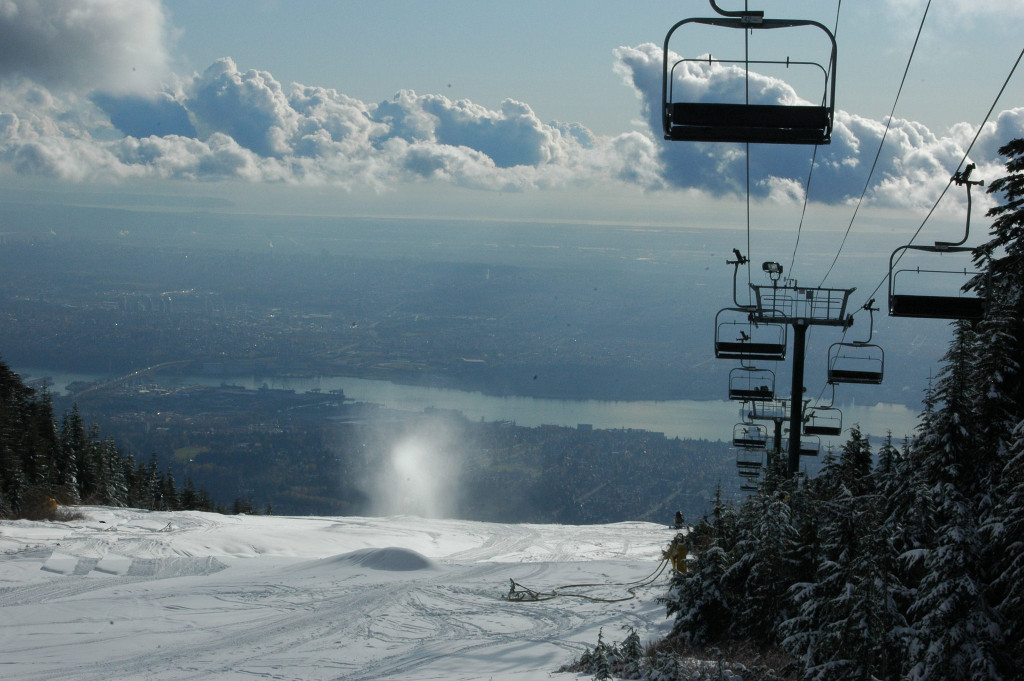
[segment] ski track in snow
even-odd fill
[[[646,522],[592,526],[512,525],[412,518],[300,518],[225,516],[200,513],[161,513],[86,506],[83,521],[67,523],[0,522],[0,677],[8,681],[150,679],[313,679],[359,681],[382,679],[492,679],[499,681],[545,678],[595,642],[602,626],[607,640],[622,640],[627,624],[647,639],[663,634],[669,625],[656,599],[664,594],[667,576],[638,591],[635,599],[612,603],[569,597],[569,593],[608,599],[628,597],[627,584],[652,574],[674,532]],[[571,583],[594,585],[564,590],[566,596],[540,602],[504,601],[510,578],[543,593]]]

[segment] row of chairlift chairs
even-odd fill
[[[822,145],[830,143],[835,111],[837,49],[835,35],[824,25],[813,20],[764,18],[764,11],[748,10],[725,11],[713,0],[708,0],[717,17],[691,17],[675,23],[666,34],[663,50],[662,118],[665,139],[676,141]],[[970,180],[973,163],[951,179],[967,189],[967,229],[962,240],[955,242],[936,241],[933,245],[906,244],[892,251],[888,273],[888,311],[892,317],[978,320],[985,315],[986,303],[984,297],[967,290],[966,284],[977,276],[973,266],[972,247],[965,246],[970,230],[971,187],[984,183]],[[750,101],[750,91],[729,89],[732,101],[698,101],[693,88],[677,87],[678,73],[695,63],[717,69],[740,65],[745,69],[783,69],[787,72],[819,74],[805,82],[821,81],[816,104]],[[717,58],[709,54],[686,54],[687,41],[694,39],[693,27],[708,27],[713,30],[751,32],[808,31],[825,36],[819,60],[799,60],[777,54],[759,55],[750,53],[750,42],[744,41],[744,52],[735,59]],[[776,340],[767,342],[766,348],[781,344]]]
[[[665,139],[676,141],[822,145],[830,143],[835,111],[837,47],[833,32],[816,20],[766,19],[762,11],[726,11],[710,0],[717,17],[685,19],[674,24],[666,35],[663,52],[662,114]],[[768,413],[778,409],[785,416],[789,405],[776,397],[774,371],[757,367],[756,362],[785,360],[788,328],[783,324],[752,323],[750,307],[738,306],[720,310],[715,319],[715,353],[718,358],[740,360],[741,365],[729,373],[729,399],[743,402],[745,418],[734,429],[733,445],[738,449],[737,467],[744,480],[743,489],[755,489],[768,443],[768,429],[755,420],[775,416]],[[973,163],[951,179],[967,189],[967,229],[960,242],[936,242],[932,245],[903,245],[892,252],[888,273],[888,315],[898,317],[977,320],[985,315],[986,300],[969,292],[966,284],[978,276],[968,264],[938,266],[939,260],[971,259],[973,248],[964,245],[969,237],[972,187],[983,183],[970,180]],[[676,87],[677,72],[694,64],[726,68],[733,66],[796,69],[818,73],[823,83],[819,104],[751,103],[749,93],[743,93],[743,101],[695,101],[689,88]],[[820,31],[828,38],[823,62],[791,60],[789,56],[764,59],[751,58],[746,40],[742,59],[721,59],[705,54],[670,59],[672,40],[694,26],[737,31],[808,29]],[[827,379],[833,388],[833,398],[828,405],[805,406],[802,439],[808,438],[807,448],[801,445],[801,454],[816,455],[821,443],[814,447],[814,439],[842,434],[842,413],[834,404],[834,386],[840,383],[881,384],[884,373],[884,351],[872,342],[870,333],[867,341],[833,343],[828,352]]]
[[[741,365],[730,370],[728,382],[728,399],[742,403],[741,421],[734,426],[733,445],[738,451],[736,465],[742,478],[741,489],[748,491],[754,490],[770,440],[768,427],[763,423],[776,422],[781,424],[789,419],[791,401],[777,398],[775,371],[755,365],[761,361],[780,361],[785,359],[787,347],[787,326],[782,323],[754,321],[754,308],[737,304],[737,307],[725,308],[716,315],[715,334],[715,354],[717,358],[739,360]],[[867,340],[832,343],[827,354],[827,381],[832,389],[832,398],[828,403],[804,404],[799,451],[802,456],[818,456],[821,446],[821,437],[834,437],[842,434],[842,411],[834,405],[836,384],[880,384],[884,377],[885,354],[882,347],[872,342],[874,309],[872,299],[863,308],[868,311],[870,322]],[[739,269],[747,260],[736,250],[737,259],[729,263],[734,265],[734,283]],[[783,441],[782,450],[788,450],[788,442]]]

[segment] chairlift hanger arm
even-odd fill
[[[748,260],[737,248],[733,248],[733,252],[736,256],[736,260],[727,260],[726,263],[734,266],[733,288],[733,296],[734,304],[739,308],[743,308],[752,310],[756,307],[749,304],[745,305],[739,302],[738,297],[738,287],[737,283],[739,270],[740,266],[747,264]]]
[[[867,340],[863,341],[853,341],[857,344],[862,345],[870,344],[873,338],[873,312],[878,311],[878,307],[874,307],[875,298],[871,298],[861,307],[869,313],[869,334]],[[852,315],[851,317],[851,326],[852,324]]]
[[[984,181],[978,180],[970,180],[969,178],[976,165],[972,163],[967,165],[963,171],[957,171],[950,180],[959,186],[965,186],[967,193],[967,212],[965,233],[962,239],[957,242],[936,241],[935,246],[940,248],[955,247],[961,246],[966,242],[969,237],[970,226],[972,207],[972,200],[971,189],[973,185],[984,186]]]

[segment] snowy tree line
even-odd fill
[[[783,470],[770,463],[760,490],[737,508],[720,502],[693,530],[691,570],[674,575],[667,601],[668,614],[676,616],[671,636],[699,649],[750,640],[765,649],[780,648],[792,657],[790,672],[805,680],[862,679],[925,681],[931,679],[1017,679],[1024,669],[1024,374],[1024,138],[1002,147],[1008,173],[989,187],[1004,200],[988,214],[994,219],[989,240],[973,252],[980,273],[968,286],[987,301],[986,318],[974,324],[958,321],[938,379],[928,390],[917,437],[897,448],[890,439],[873,455],[867,439],[855,428],[838,455],[828,457],[818,477],[787,479]]]
[[[136,463],[132,455],[123,453],[110,437],[102,438],[96,425],[87,430],[76,406],[66,412],[58,424],[49,395],[44,391],[41,395],[24,385],[20,377],[0,360],[0,518],[23,518],[38,519],[59,517],[59,506],[83,503],[154,509],[214,510],[214,504],[205,489],[196,490],[189,479],[179,490],[170,471],[160,472],[155,455],[147,462]]]
[[[770,455],[759,490],[737,507],[717,497],[711,509],[690,532],[688,570],[674,573],[665,601],[668,615],[675,618],[670,636],[649,645],[638,664],[634,646],[603,643],[565,669],[595,674],[597,678],[688,679],[757,679],[798,678],[802,681],[1013,680],[1024,674],[1024,310],[1024,138],[1001,147],[1008,174],[990,185],[989,192],[1001,195],[1002,203],[988,212],[993,221],[989,240],[973,252],[979,273],[966,288],[986,301],[986,317],[973,324],[957,320],[937,381],[927,391],[916,437],[895,447],[891,435],[876,453],[856,426],[837,455],[828,454],[818,477],[786,477],[786,461]],[[760,654],[753,666],[734,663],[681,668],[680,660],[748,657],[751,643]]]

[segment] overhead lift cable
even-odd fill
[[[710,0],[712,8],[726,18],[690,18],[677,22],[667,33],[663,47],[662,115],[665,138],[675,141],[718,142],[746,142],[747,243],[749,252],[751,239],[749,143],[822,145],[830,142],[834,119],[837,49],[834,33],[818,21],[795,19],[768,19],[759,11],[726,12]],[[677,30],[689,23],[744,31],[744,64],[749,75],[750,58],[746,34],[754,29],[813,27],[825,34],[831,46],[827,68],[816,62],[785,60],[755,62],[761,64],[817,66],[824,77],[822,101],[818,106],[798,104],[750,104],[749,87],[745,88],[744,103],[689,101],[685,90],[678,98],[674,92],[675,67],[688,62],[727,63],[707,55],[696,59],[683,57],[669,64],[670,40]],[[757,305],[742,305],[736,299],[734,270],[734,307],[719,311],[743,317],[728,323],[734,326],[744,323],[753,328],[771,326],[794,329],[794,353],[789,420],[792,434],[787,465],[790,476],[796,474],[802,450],[799,435],[803,418],[803,368],[807,331],[812,325],[848,326],[852,321],[845,311],[851,289],[832,289],[799,287],[793,278],[779,284],[783,268],[778,262],[763,262],[762,267],[772,281],[771,288],[750,283],[750,263],[739,256],[733,265],[747,264],[749,289],[757,299]],[[734,357],[738,352],[743,360],[756,345],[750,333],[723,335],[716,315],[716,357]],[[781,428],[784,417],[776,418],[776,450],[782,453]]]
[[[805,186],[803,204],[792,255],[789,270],[792,276],[794,271],[795,261],[801,238],[804,221],[809,200],[810,190],[813,175],[813,171],[816,164],[816,157],[819,145],[815,145],[812,155],[811,163],[807,179]],[[833,36],[838,36],[839,19],[842,1],[840,0],[837,4],[836,18],[834,23]],[[750,247],[748,242],[748,252],[750,252]],[[749,186],[748,188],[748,201],[749,199]]]
[[[1024,56],[1024,48],[1022,48],[983,120],[979,126],[970,144],[961,159],[954,174],[947,183],[913,235],[910,240],[910,245],[915,241],[952,185],[956,182],[958,177],[962,177],[962,168],[985,126],[989,120],[999,101]],[[888,272],[869,295],[868,298],[873,298],[889,278]],[[897,258],[894,265],[900,263]]]
[[[840,256],[870,185],[873,174],[876,168],[889,130],[892,122],[897,105],[908,75],[909,71],[923,28],[932,0],[928,0],[910,54],[895,98],[889,115],[872,164],[867,177],[863,191],[859,198],[834,259],[826,272],[819,285],[824,285]],[[869,297],[875,297],[873,292]]]

